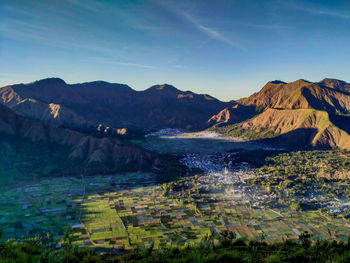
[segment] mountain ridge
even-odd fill
[[[318,82],[312,82],[302,79],[288,83],[278,80],[270,81],[259,91],[246,98],[235,101],[223,102],[207,94],[197,94],[191,91],[182,91],[171,85],[167,84],[154,85],[142,91],[135,91],[127,85],[99,81],[71,84],[67,84],[64,80],[57,78],[49,78],[26,84],[20,84],[4,87],[0,89],[1,102],[25,117],[77,130],[87,130],[91,131],[91,127],[100,132],[108,132],[112,134],[127,134],[127,129],[132,128],[147,130],[166,128],[201,129],[213,126],[229,130],[237,136],[244,136],[253,137],[263,140],[282,137],[293,146],[296,141],[292,138],[298,134],[309,139],[305,141],[306,145],[314,147],[333,147],[350,148],[348,141],[350,106],[350,84],[341,80],[326,78]],[[310,119],[316,122],[307,123]]]
[[[207,94],[199,94],[189,91],[182,91],[169,84],[155,85],[143,91],[135,91],[127,85],[99,81],[71,84],[67,84],[64,80],[57,78],[49,78],[26,84],[9,85],[0,89],[1,103],[26,116],[37,120],[55,123],[59,125],[63,123],[70,128],[75,128],[79,125],[70,118],[63,116],[72,114],[62,114],[61,122],[47,115],[37,113],[42,105],[32,103],[36,101],[46,104],[46,109],[52,104],[58,105],[63,113],[66,110],[75,115],[77,119],[84,118],[80,126],[96,126],[101,125],[118,128],[152,129],[169,128],[190,128],[194,129],[205,128],[208,120],[212,115],[228,106],[233,106],[236,102],[222,102]],[[24,112],[18,106],[24,99],[32,99],[25,102],[32,105]]]
[[[301,79],[288,83],[281,81],[270,81],[259,91],[246,98],[241,99],[236,101],[243,106],[257,107],[260,111],[250,119],[248,118],[237,124],[230,122],[230,118],[226,117],[226,119],[217,121],[215,129],[221,132],[238,137],[242,136],[250,139],[279,144],[289,147],[311,147],[332,148],[336,147],[350,149],[350,137],[348,132],[350,128],[349,118],[350,114],[350,85],[344,81],[333,79],[325,79],[319,82],[311,82]]]

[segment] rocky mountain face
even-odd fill
[[[123,128],[144,130],[166,128],[186,128],[195,129],[207,127],[207,121],[211,116],[225,108],[237,104],[233,102],[222,102],[208,95],[195,94],[189,91],[183,92],[170,85],[157,85],[143,91],[136,91],[125,85],[98,81],[71,85],[58,78],[50,78],[27,84],[22,84],[7,86],[0,89],[1,103],[9,107],[19,114],[33,119],[52,123],[71,128],[84,130],[93,127],[104,126],[103,130],[112,128],[117,129]]]
[[[257,114],[259,111],[257,108],[252,105],[246,106],[247,105],[237,104],[235,106],[228,108],[226,108],[221,111],[217,114],[211,117],[208,121],[209,124],[214,125],[216,124],[223,125],[238,123],[243,121],[249,119]]]
[[[311,109],[275,109],[269,108],[254,118],[239,125],[244,130],[255,130],[257,133],[264,134],[264,132],[270,132],[271,136],[264,136],[273,138],[280,145],[287,146],[300,146],[311,145],[321,147],[337,147],[350,149],[350,136],[343,130],[339,128],[330,121],[329,114],[328,112]]]
[[[83,134],[64,128],[60,128],[50,124],[34,121],[20,116],[7,107],[0,105],[0,173],[12,172],[25,173],[31,172],[40,174],[65,173],[82,173],[86,174],[109,173],[121,171],[130,171],[147,170],[156,166],[159,161],[158,156],[130,143],[128,141],[110,137],[106,137],[100,138]],[[52,111],[55,111],[55,106],[52,106]]]
[[[285,83],[277,81],[267,83],[260,92],[256,93],[249,97],[239,100],[238,102],[245,105],[256,105],[265,108],[296,109],[304,109],[311,108],[319,110],[324,110],[331,113],[350,114],[350,85],[345,82],[333,79],[325,79],[322,81],[317,83],[313,83],[303,80],[299,80],[289,83]]]
[[[237,124],[230,125],[230,115],[222,112],[212,117],[224,128],[218,128],[218,130],[236,136],[242,136],[251,139],[274,143],[288,147],[292,146],[301,147],[322,147],[324,148],[335,147],[350,149],[350,84],[336,79],[325,79],[319,82],[315,83],[304,80],[298,80],[294,82],[288,83],[277,81],[268,82],[260,91],[247,98],[244,98],[237,101],[240,105],[247,107],[255,107],[261,110],[262,112],[250,119],[242,120],[239,124],[234,117],[232,122]]]

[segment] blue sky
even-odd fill
[[[120,83],[125,83],[137,90],[143,90],[155,84],[169,83],[182,90],[190,90],[201,93],[208,93],[223,100],[237,99],[257,91],[269,80],[277,80],[291,81],[302,78],[317,82],[325,77],[334,77],[350,82],[350,1],[331,1],[239,0],[158,1],[98,0],[0,0],[0,86],[23,82],[28,82],[47,77],[61,77],[69,83],[103,80]]]

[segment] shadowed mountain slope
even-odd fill
[[[178,128],[202,128],[207,126],[207,121],[211,116],[225,108],[237,104],[233,102],[222,102],[208,95],[195,94],[189,91],[183,92],[170,85],[157,85],[143,91],[135,91],[126,85],[109,83],[101,81],[69,85],[59,78],[50,78],[27,84],[22,84],[7,86],[0,89],[1,102],[18,113],[27,117],[73,128],[80,127],[96,126],[100,124],[118,128],[150,129],[171,127]]]
[[[99,138],[82,134],[78,132],[27,119],[18,115],[11,110],[0,104],[0,172],[9,171],[28,172],[49,174],[58,172],[63,173],[83,173],[87,174],[106,173],[121,171],[129,171],[146,170],[152,168],[157,160],[157,156],[140,148],[132,144],[127,141],[114,138]]]

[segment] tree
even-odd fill
[[[300,204],[297,202],[291,202],[290,207],[290,208],[292,211],[296,211],[300,210]]]
[[[299,239],[301,242],[303,247],[308,248],[310,247],[311,243],[311,235],[307,232],[309,231],[304,231],[300,236],[299,234]]]
[[[71,226],[68,226],[66,232],[65,231],[64,242],[66,244],[71,245],[73,240],[73,231]]]
[[[149,248],[148,246],[145,252],[146,257],[149,258],[151,255],[154,248],[154,240],[149,246]]]
[[[220,236],[219,240],[220,240],[222,246],[225,247],[226,247],[230,246],[233,240],[236,239],[236,233],[232,231],[229,230],[225,230],[220,232]]]

